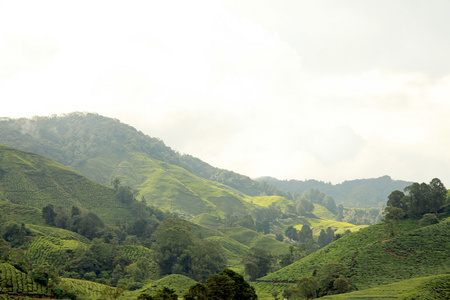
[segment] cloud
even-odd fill
[[[49,66],[58,52],[58,44],[49,38],[42,37],[38,38],[31,36],[24,36],[6,35],[7,34],[0,36],[0,83],[7,78],[23,70],[35,70]]]
[[[92,111],[119,119],[154,137],[160,138],[176,150],[199,157],[213,165],[255,177],[267,175],[283,178],[312,178],[335,182],[361,177],[388,175],[401,179],[429,181],[428,176],[450,167],[447,157],[449,121],[450,67],[448,60],[450,27],[446,15],[447,1],[418,2],[398,1],[357,2],[353,1],[259,1],[80,1],[75,2],[57,1],[0,1],[0,81],[0,98],[9,104],[2,108],[2,113],[10,117],[54,114],[75,111]]]

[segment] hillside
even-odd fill
[[[67,115],[48,117],[41,117],[14,119],[4,118],[0,119],[0,143],[39,154],[52,159],[106,186],[116,175],[120,165],[126,164],[127,154],[134,153],[145,157],[181,167],[193,174],[205,179],[215,181],[227,185],[248,195],[255,196],[260,194],[290,196],[269,185],[255,181],[246,176],[225,170],[216,168],[190,155],[181,155],[164,144],[161,140],[150,137],[130,126],[124,124],[117,120],[90,113],[72,113]],[[130,178],[125,183],[135,188],[143,183],[143,179]]]
[[[106,221],[111,221],[118,218],[122,219],[131,217],[129,209],[114,197],[114,190],[103,186],[77,173],[62,165],[42,156],[32,153],[23,151],[6,146],[0,144],[0,199],[16,205],[15,209],[26,206],[40,209],[50,203],[68,210],[73,206],[96,213]],[[3,204],[4,208],[14,210],[11,205]]]
[[[337,203],[341,203],[346,207],[357,207],[378,206],[379,203],[385,203],[388,195],[395,190],[402,190],[413,182],[404,181],[391,179],[388,175],[378,178],[351,180],[338,184],[327,183],[315,180],[307,180],[303,181],[297,180],[280,180],[270,177],[262,177],[255,180],[266,183],[274,186],[279,189],[292,194],[300,194],[311,189],[316,189],[330,196],[335,199]]]
[[[286,267],[259,279],[255,286],[260,293],[268,293],[274,283],[286,282],[278,285],[277,289],[283,290],[287,286],[287,282],[293,282],[299,278],[312,276],[328,263],[339,263],[345,267],[351,286],[355,289],[361,290],[406,279],[448,273],[450,268],[450,218],[448,217],[436,224],[423,227],[419,227],[418,220],[405,219],[396,225],[402,232],[394,237],[388,237],[386,233],[388,224],[383,223],[374,225],[346,235],[322,249]]]

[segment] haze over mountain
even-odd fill
[[[450,68],[447,56],[449,52],[449,2],[444,0],[421,2],[380,0],[375,4],[365,1],[256,1],[225,1],[219,0],[167,1],[156,4],[152,1],[81,1],[74,2],[2,0],[0,4],[0,97],[2,104],[1,117],[17,117],[48,116],[76,111],[88,111],[119,119],[151,136],[160,138],[175,151],[192,155],[212,165],[252,177],[270,176],[281,179],[314,179],[337,184],[347,180],[388,175],[396,179],[424,182],[435,176],[450,183],[448,148]]]
[[[256,182],[245,176],[215,168],[191,156],[184,157],[164,145],[162,141],[148,137],[135,129],[116,120],[94,114],[74,113],[58,117],[38,117],[31,119],[3,119],[0,123],[0,141],[36,149],[75,167],[111,187],[105,187],[46,157],[0,144],[0,292],[13,299],[21,295],[48,296],[96,299],[109,290],[123,293],[122,285],[130,289],[123,295],[131,300],[144,293],[158,294],[163,287],[174,288],[172,292],[181,295],[188,292],[189,287],[204,281],[207,287],[210,278],[227,266],[230,274],[245,274],[260,299],[270,299],[275,294],[299,293],[300,279],[315,282],[314,293],[320,296],[370,288],[406,279],[404,293],[421,295],[431,290],[418,284],[445,283],[435,293],[444,295],[449,263],[448,246],[450,200],[447,189],[438,179],[426,184],[409,185],[409,194],[398,199],[390,196],[383,223],[370,226],[354,224],[371,224],[380,218],[381,208],[362,209],[337,207],[333,199],[324,193],[307,191],[305,198],[269,196],[265,193],[285,193],[268,184]],[[405,184],[387,176],[375,179],[344,182],[339,188],[349,202],[359,198],[350,196],[360,191],[371,204],[390,187]],[[266,178],[266,180],[298,189],[309,183],[295,181],[287,182]],[[189,168],[204,176],[214,176],[237,187],[233,187],[190,173]],[[333,190],[336,186],[313,181],[313,188],[322,185]],[[347,214],[358,223],[341,222]],[[125,184],[135,184],[142,197]],[[251,196],[238,189],[245,189],[257,195]],[[410,206],[404,211],[398,207]]]
[[[108,186],[115,177],[122,178],[123,183],[139,189],[143,195],[151,199],[157,198],[153,190],[158,183],[152,180],[150,169],[165,174],[172,185],[167,186],[174,194],[157,195],[170,198],[187,193],[194,197],[202,197],[200,192],[195,196],[188,191],[180,176],[183,169],[205,179],[224,184],[250,196],[267,195],[278,195],[291,199],[294,193],[300,194],[311,188],[318,189],[346,206],[375,206],[386,201],[388,194],[395,189],[401,190],[410,183],[403,181],[395,181],[387,176],[375,179],[348,181],[338,185],[311,180],[303,182],[294,180],[282,181],[267,177],[253,180],[246,176],[212,166],[190,155],[182,155],[168,147],[160,140],[144,134],[136,129],[117,120],[90,113],[73,113],[61,116],[12,119],[6,118],[0,122],[0,143],[41,154],[67,166],[98,182]],[[154,160],[160,161],[183,168],[177,170]]]
[[[268,184],[273,185],[279,189],[291,193],[296,193],[301,194],[310,189],[316,189],[334,198],[336,202],[341,203],[346,207],[365,206],[376,206],[381,203],[385,203],[388,196],[393,190],[402,190],[413,182],[391,179],[388,175],[379,178],[369,179],[349,180],[339,184],[327,183],[315,180],[307,180],[303,181],[295,180],[280,180],[270,177],[263,177],[255,179],[260,182],[265,182]]]

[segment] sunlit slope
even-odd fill
[[[118,164],[117,168],[113,172],[114,176],[121,178],[124,184],[135,184],[134,188],[138,189],[141,195],[146,199],[147,203],[156,207],[189,216],[195,216],[203,213],[207,213],[222,217],[229,213],[240,215],[246,213],[250,210],[251,204],[247,203],[239,194],[228,187],[207,180],[196,176],[180,167],[150,158],[142,153],[134,152],[126,155],[124,160]]]
[[[359,289],[363,289],[410,278],[440,274],[450,272],[450,218],[437,224],[419,228],[416,220],[408,220],[402,221],[398,225],[403,232],[394,238],[385,239],[386,224],[377,224],[347,235],[318,251],[300,260],[261,279],[265,281],[276,282],[285,281],[294,282],[302,277],[312,276],[320,267],[329,262],[336,262],[344,264],[350,271],[352,285]]]
[[[6,146],[0,145],[0,192],[1,198],[15,204],[33,207],[40,209],[48,204],[58,205],[68,210],[73,206],[92,211],[96,213],[106,221],[114,220],[116,216],[128,217],[129,213],[127,209],[114,197],[114,190],[103,186],[73,171],[62,165],[42,156],[32,153],[23,151]]]
[[[229,228],[225,228],[221,231],[226,235],[240,243],[250,248],[255,247],[264,248],[270,251],[275,255],[286,254],[289,250],[289,244],[280,242],[266,235],[261,234],[255,231],[242,227],[233,227]]]

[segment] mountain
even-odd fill
[[[127,166],[127,155],[145,156],[145,157],[181,167],[199,177],[224,184],[251,196],[263,194],[271,195],[275,194],[288,197],[288,194],[278,190],[272,186],[255,181],[246,176],[214,167],[190,155],[182,155],[168,147],[159,139],[150,137],[132,127],[122,123],[118,120],[105,117],[91,113],[73,113],[60,116],[26,118],[16,119],[4,118],[0,119],[0,143],[45,156],[71,168],[100,183],[106,185]],[[125,183],[137,188],[143,182],[143,178],[128,178]]]
[[[303,181],[295,180],[281,180],[271,177],[262,177],[255,180],[266,183],[286,192],[294,194],[300,194],[311,189],[316,189],[334,198],[337,203],[341,203],[346,207],[357,207],[378,206],[379,203],[386,203],[388,195],[395,190],[402,190],[407,186],[413,183],[400,180],[394,180],[388,176],[383,176],[378,178],[368,179],[349,180],[339,184],[333,184],[315,180],[307,180]]]

